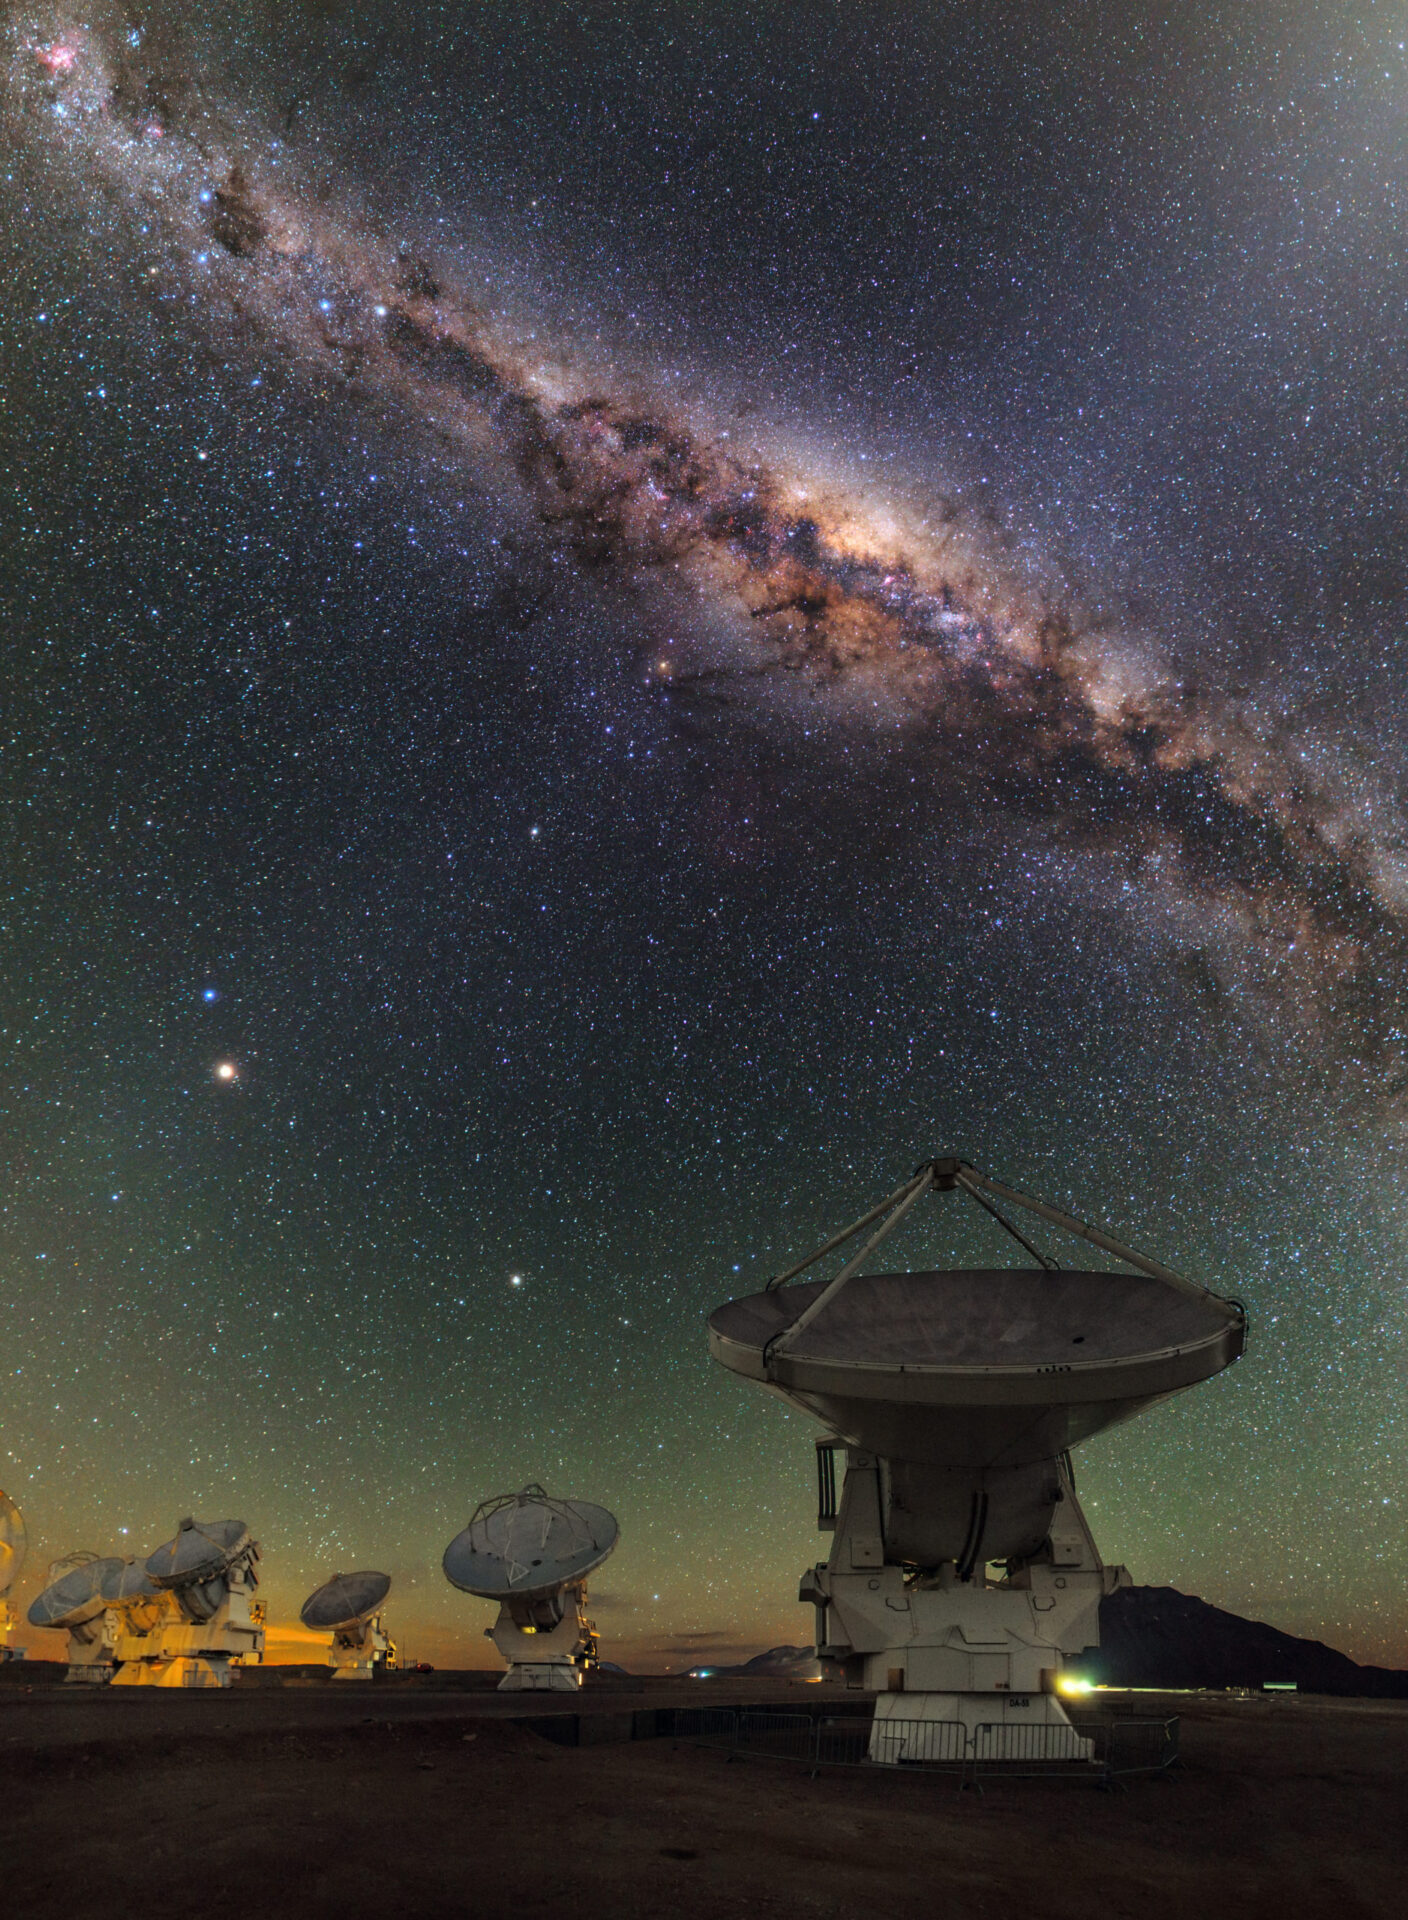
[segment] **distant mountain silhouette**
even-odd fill
[[[1259,1687],[1269,1682],[1294,1682],[1299,1690],[1327,1695],[1408,1699],[1408,1672],[1360,1665],[1323,1643],[1289,1635],[1261,1622],[1247,1620],[1171,1588],[1133,1587],[1117,1591],[1100,1602],[1101,1647],[1088,1651],[1074,1666],[1090,1680],[1112,1686],[1188,1688]]]
[[[781,1645],[756,1655],[743,1664],[698,1666],[690,1670],[690,1677],[765,1677],[809,1680],[819,1678],[821,1670],[813,1647]]]

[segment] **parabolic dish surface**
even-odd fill
[[[102,1591],[104,1580],[121,1571],[125,1563],[117,1558],[102,1558],[79,1567],[63,1575],[40,1593],[28,1608],[27,1618],[30,1625],[43,1628],[58,1628],[83,1624],[105,1610],[107,1603]]]
[[[1239,1355],[1245,1334],[1241,1311],[1229,1302],[1138,1273],[1049,1270],[1037,1268],[858,1275],[844,1285],[794,1341],[779,1338],[826,1289],[822,1281],[747,1296],[721,1306],[709,1317],[710,1346],[716,1360],[745,1377],[767,1382],[853,1443],[889,1456],[956,1464],[1012,1464],[1051,1456],[1174,1392],[1215,1375]]]
[[[528,1498],[513,1499],[479,1514],[447,1547],[442,1564],[449,1582],[462,1590],[488,1599],[531,1598],[548,1595],[584,1578],[607,1558],[617,1543],[619,1529],[613,1514],[591,1502]]]
[[[364,1570],[346,1574],[338,1574],[318,1588],[303,1605],[300,1617],[306,1627],[319,1631],[332,1631],[355,1624],[375,1613],[385,1600],[391,1585],[391,1576],[378,1571]]]
[[[246,1523],[240,1520],[203,1522],[183,1521],[175,1537],[154,1551],[146,1561],[146,1572],[159,1587],[173,1588],[207,1582],[225,1573],[251,1543]]]

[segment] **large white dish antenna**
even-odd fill
[[[10,1496],[0,1490],[0,1596],[4,1595],[11,1587],[21,1571],[27,1551],[27,1535],[22,1515],[17,1505]]]
[[[453,1586],[477,1596],[504,1602],[543,1599],[580,1582],[605,1561],[617,1544],[620,1529],[608,1510],[585,1501],[550,1499],[539,1485],[531,1485],[520,1492],[482,1502],[465,1529],[451,1541],[443,1557],[443,1571]]]
[[[27,1615],[29,1625],[40,1628],[66,1630],[83,1626],[103,1613],[110,1604],[104,1593],[104,1582],[121,1571],[125,1563],[119,1558],[102,1558],[92,1560],[63,1574],[43,1590],[30,1605]]]
[[[334,1632],[355,1627],[373,1616],[385,1601],[391,1586],[391,1576],[377,1571],[366,1570],[347,1574],[338,1574],[318,1588],[304,1603],[299,1616],[305,1626],[315,1631]]]
[[[729,1370],[762,1384],[820,1421],[839,1439],[886,1461],[886,1547],[896,1561],[930,1566],[952,1558],[966,1576],[980,1547],[991,1559],[1025,1556],[1046,1538],[1059,1492],[1052,1464],[1080,1442],[1221,1371],[1239,1356],[1246,1336],[1244,1310],[1096,1229],[953,1160],[927,1162],[895,1193],[759,1293],[723,1304],[709,1317],[710,1352]],[[871,1273],[860,1271],[872,1252],[926,1194],[965,1192],[1000,1223],[1039,1265],[1015,1268]],[[990,1196],[1012,1203],[1118,1256],[1136,1271],[1063,1270],[1039,1251],[992,1204]],[[859,1252],[829,1281],[786,1284],[879,1221]]]
[[[1068,1658],[1098,1640],[1098,1601],[1118,1584],[1121,1570],[1105,1568],[1076,1496],[1071,1447],[1229,1366],[1243,1351],[1245,1310],[1052,1205],[1002,1185],[959,1159],[926,1161],[899,1188],[755,1294],[720,1305],[708,1320],[713,1357],[822,1421],[818,1527],[833,1534],[830,1557],[804,1574],[800,1596],[817,1607],[817,1648],[849,1681],[879,1694],[870,1757],[887,1764],[910,1756],[911,1723],[936,1722],[965,1754],[995,1736],[1006,1760],[1057,1750],[1084,1761],[1091,1751],[1072,1731],[1049,1687]],[[965,1193],[1021,1245],[1029,1263],[1016,1268],[867,1272],[877,1247],[928,1194]],[[1012,1205],[1115,1256],[1134,1272],[1064,1270],[1006,1217],[996,1202]],[[860,1246],[829,1280],[790,1284],[853,1240]],[[835,1454],[845,1453],[845,1478],[837,1501]]]

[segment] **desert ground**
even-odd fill
[[[637,1682],[570,1699],[581,1745],[564,1745],[516,1717],[543,1705],[448,1677],[416,1676],[421,1685],[237,1686],[219,1694],[120,1693],[10,1684],[0,1688],[0,1800],[6,1911],[27,1920],[71,1920],[75,1912],[440,1920],[524,1920],[541,1915],[796,1920],[927,1920],[1031,1913],[1074,1920],[1236,1915],[1236,1920],[1401,1916],[1408,1908],[1408,1703],[1335,1701],[1298,1695],[1140,1697],[1137,1708],[1180,1715],[1182,1758],[1175,1772],[1105,1791],[1068,1781],[987,1781],[984,1792],[959,1791],[953,1777],[854,1767],[809,1772],[782,1760],[730,1756],[681,1738],[626,1738],[640,1711],[673,1703],[796,1702],[818,1690],[783,1684]]]

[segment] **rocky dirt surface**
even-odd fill
[[[668,1739],[617,1741],[628,1699],[602,1700],[601,1742],[564,1747],[469,1696],[358,1689],[356,1699],[302,1691],[83,1699],[8,1687],[0,1698],[0,1807],[7,1911],[31,1920],[69,1920],[81,1906],[107,1914],[296,1915],[318,1920],[575,1917],[812,1920],[931,1920],[1039,1911],[1046,1920],[1139,1920],[1206,1915],[1258,1920],[1404,1915],[1408,1899],[1408,1705],[1292,1697],[1197,1696],[1105,1704],[1181,1713],[1183,1759],[1175,1777],[1137,1780],[1113,1793],[1067,1782],[989,1782],[983,1795],[957,1791],[953,1778],[850,1768],[820,1773]]]

